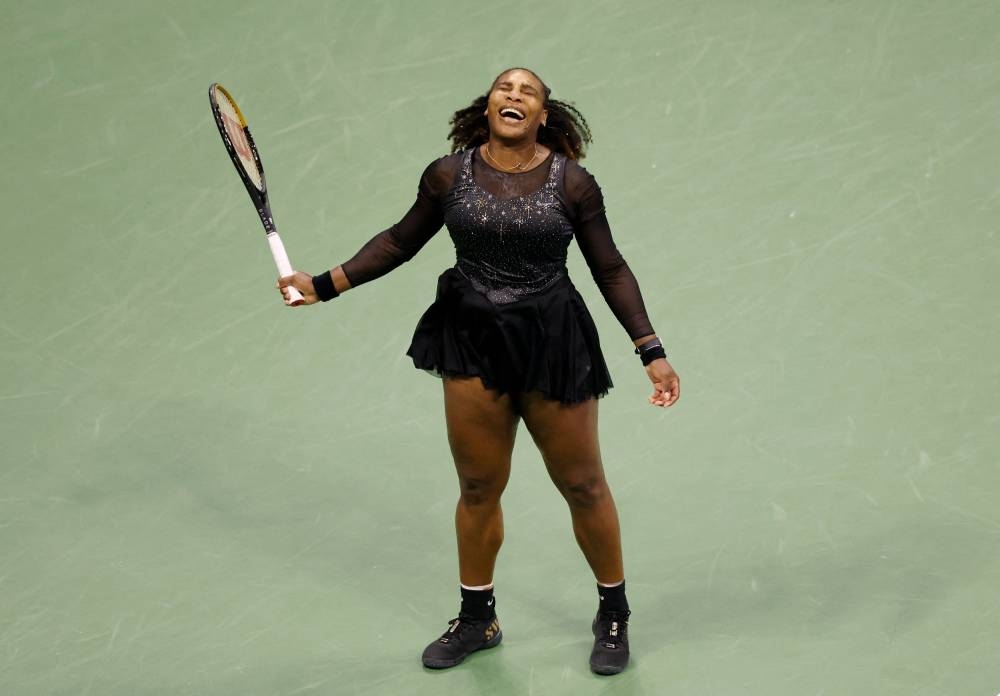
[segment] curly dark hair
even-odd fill
[[[542,85],[544,96],[543,105],[548,113],[546,125],[538,129],[537,142],[574,160],[582,160],[585,156],[586,146],[592,142],[592,135],[585,118],[573,104],[550,98],[551,90],[538,75],[528,68],[506,68],[491,84],[490,92],[500,76],[517,69],[525,70],[535,76]],[[470,105],[455,112],[449,122],[451,129],[447,138],[452,141],[451,152],[454,153],[489,142],[488,120],[485,114],[489,96],[488,92],[473,101]]]

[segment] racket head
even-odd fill
[[[245,118],[236,101],[220,83],[211,83],[209,90],[210,101],[217,127],[232,161],[249,192],[257,204],[266,203],[266,182],[263,169],[258,152]]]

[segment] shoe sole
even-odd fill
[[[603,676],[610,676],[619,674],[624,671],[625,667],[607,666],[596,666],[592,663],[590,666],[593,673]]]
[[[497,646],[502,641],[502,631],[499,631],[495,637],[480,647],[454,660],[428,659],[423,659],[423,665],[430,669],[445,669],[456,666],[462,662],[470,655],[478,651],[492,648]]]

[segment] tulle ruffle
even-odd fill
[[[439,276],[436,299],[420,319],[407,354],[412,358],[416,367],[439,375],[480,377],[486,387],[504,393],[524,393],[537,390],[547,398],[566,403],[574,403],[605,395],[613,385],[600,346],[596,327],[581,297],[566,276],[542,293],[510,304],[495,305],[475,289],[459,270],[451,268]]]

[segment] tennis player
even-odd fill
[[[594,322],[566,271],[567,248],[574,237],[604,298],[633,343],[654,389],[648,403],[668,408],[679,398],[679,381],[648,318],[637,282],[612,240],[600,188],[592,176],[578,164],[592,138],[586,120],[573,105],[552,98],[547,85],[530,69],[512,68],[497,76],[488,91],[450,119],[452,154],[432,162],[422,174],[415,203],[397,224],[375,236],[349,261],[315,277],[301,272],[278,280],[287,302],[290,285],[300,290],[308,304],[331,300],[349,289],[378,278],[412,258],[444,224],[456,246],[456,264],[439,276],[436,300],[420,319],[408,352],[416,367],[442,376],[448,437],[458,476],[460,492],[456,512],[461,607],[443,635],[424,649],[423,665],[437,669],[455,666],[475,651],[496,646],[502,638],[494,595],[494,565],[504,536],[501,497],[509,478],[516,429],[522,420],[539,450],[552,481],[568,503],[576,539],[596,578],[599,599],[589,666],[597,674],[618,674],[629,661],[628,607],[617,510],[604,474],[598,442],[598,400],[612,385]]]

